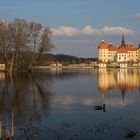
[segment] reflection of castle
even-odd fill
[[[123,99],[124,97],[125,91],[131,92],[130,91],[135,88],[140,88],[140,80],[139,75],[140,77],[140,70],[138,69],[133,70],[135,69],[99,69],[98,72],[98,83],[99,89],[101,93],[104,96],[105,95],[107,91],[112,92],[113,89],[117,89],[121,90],[122,94]]]

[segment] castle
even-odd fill
[[[131,44],[126,44],[124,38],[124,34],[122,37],[121,45],[117,47],[113,46],[111,42],[108,45],[103,39],[101,42],[98,47],[98,66],[101,67],[113,66],[120,67],[124,67],[133,66],[131,65],[136,64],[138,67],[140,60],[140,44],[137,48],[135,47]]]

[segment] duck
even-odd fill
[[[103,112],[106,112],[105,108],[106,104],[103,104],[103,106],[94,106],[94,110],[103,110]]]

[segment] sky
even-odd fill
[[[53,40],[55,44],[55,47],[52,51],[52,53],[57,54],[65,54],[72,55],[80,57],[97,57],[98,45],[102,39],[109,43],[110,41],[115,45],[120,45],[122,34],[126,35],[125,36],[125,41],[128,43],[132,43],[136,48],[140,42],[140,0],[0,0],[0,18],[9,21],[13,20],[16,18],[21,18],[26,20],[30,22],[31,21],[42,23],[43,25],[51,28],[53,32]]]

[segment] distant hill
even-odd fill
[[[90,63],[92,61],[97,61],[97,58],[87,58],[72,56],[73,55],[58,54],[54,55],[56,54],[47,53],[49,54],[44,54],[36,61],[34,65],[49,65],[58,61],[64,65],[73,64],[88,63]],[[0,63],[4,63],[3,55],[0,51]],[[30,57],[30,52],[26,52],[26,55],[27,53]],[[25,60],[26,62],[26,59]]]
[[[36,64],[39,65],[39,64],[42,65],[48,65],[50,64],[58,61],[64,65],[73,64],[88,63],[90,63],[92,61],[97,61],[97,58],[86,58],[73,56],[69,55],[61,54],[55,54],[57,55],[53,54],[49,53],[50,54],[45,54],[40,57],[37,61]]]

